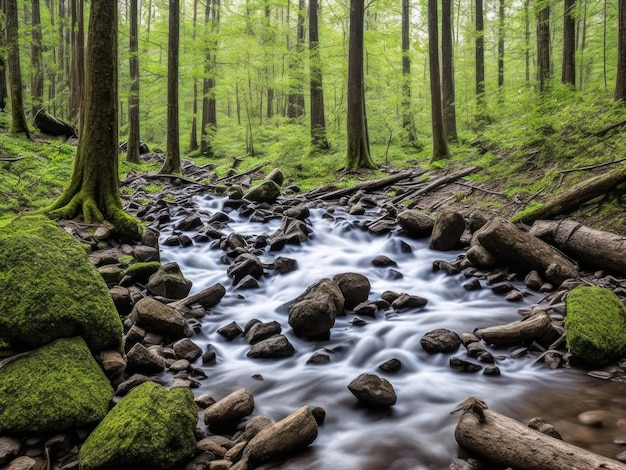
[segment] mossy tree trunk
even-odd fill
[[[81,216],[86,223],[98,223],[106,220],[114,226],[116,232],[128,236],[135,236],[139,233],[137,221],[124,212],[118,188],[119,181],[118,170],[118,120],[117,105],[118,101],[117,74],[117,31],[118,19],[117,2],[100,0],[92,2],[90,19],[86,67],[85,97],[83,105],[84,126],[80,135],[72,177],[68,186],[60,198],[45,211],[52,217],[69,219]]]
[[[319,48],[318,23],[318,13],[319,5],[317,0],[310,0],[309,5],[309,52],[310,74],[310,121],[311,141],[313,146],[318,149],[327,149],[330,147],[326,136],[326,125],[324,109],[323,78]]]
[[[130,53],[129,66],[130,72],[129,117],[129,129],[126,161],[134,163],[140,163],[140,153],[139,149],[140,145],[139,106],[139,69],[138,46],[138,0],[131,0],[130,5]]]
[[[618,61],[616,82],[615,95],[616,100],[626,101],[626,0],[619,0],[618,15],[618,43],[617,47],[618,51]]]
[[[450,158],[448,143],[444,127],[441,91],[439,56],[438,29],[438,4],[437,0],[428,0],[428,35],[429,65],[431,96],[431,104],[433,153],[431,159],[433,161]]]
[[[179,0],[169,0],[169,24],[168,47],[168,74],[167,97],[167,133],[166,156],[164,163],[159,172],[163,174],[176,174],[181,172],[179,133],[178,98],[178,68],[180,7]]]
[[[17,0],[6,0],[5,4],[7,47],[7,60],[10,91],[12,119],[10,132],[16,134],[25,134],[30,137],[29,131],[25,115],[22,91],[23,90],[22,83],[19,50]]]
[[[34,117],[43,105],[44,81],[42,51],[42,33],[40,15],[40,4],[39,0],[32,0],[32,13],[31,22],[32,26],[31,41],[31,65],[32,69],[31,80],[31,97],[32,113]]]

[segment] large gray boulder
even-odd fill
[[[135,324],[151,332],[162,335],[172,339],[178,339],[186,336],[186,326],[185,319],[179,311],[150,297],[146,297],[138,301],[135,305],[131,313],[131,318]]]
[[[455,249],[459,247],[461,237],[465,229],[465,219],[460,213],[452,211],[445,211],[438,216],[435,222],[431,236],[429,248],[433,250],[447,251]]]
[[[342,273],[334,276],[333,279],[341,291],[345,299],[344,308],[348,309],[352,309],[357,305],[363,302],[367,301],[370,291],[371,286],[369,280],[364,275],[356,273]]]
[[[418,210],[412,209],[408,209],[398,214],[397,217],[398,224],[410,235],[417,238],[424,238],[430,235],[434,226],[434,220],[428,215]]]
[[[316,337],[328,335],[330,330],[334,325],[336,318],[343,310],[345,300],[343,295],[337,284],[333,281],[329,279],[322,279],[321,281],[307,288],[305,292],[296,299],[290,308],[288,320],[289,324],[293,329],[295,334],[299,336],[310,337]]]

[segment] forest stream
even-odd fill
[[[427,241],[409,238],[397,232],[375,237],[359,226],[364,217],[312,208],[307,222],[312,230],[309,241],[275,251],[263,250],[261,262],[270,263],[279,256],[297,259],[297,270],[284,274],[266,271],[257,289],[235,290],[226,275],[227,266],[220,261],[223,252],[215,246],[218,242],[196,243],[186,248],[161,246],[162,263],[176,261],[187,279],[193,281],[191,295],[219,282],[225,285],[228,294],[201,321],[201,330],[192,339],[205,350],[210,343],[217,354],[217,364],[202,366],[208,377],[193,393],[208,393],[218,399],[244,386],[252,392],[255,400],[254,415],[265,414],[277,421],[303,405],[320,406],[326,410],[326,420],[311,448],[287,461],[262,467],[288,469],[399,470],[448,468],[460,452],[453,436],[458,416],[450,414],[461,401],[472,395],[485,400],[490,408],[524,422],[537,415],[554,424],[566,440],[612,458],[624,449],[615,442],[626,439],[626,399],[620,391],[624,384],[589,377],[586,370],[567,368],[551,370],[531,353],[519,354],[520,348],[489,348],[501,372],[501,377],[453,372],[449,365],[450,354],[428,354],[420,345],[420,338],[427,332],[441,327],[460,333],[519,320],[518,309],[538,303],[545,294],[531,291],[521,302],[508,302],[487,288],[471,291],[464,289],[464,274],[451,276],[433,270],[433,260],[451,260],[462,252],[437,252],[429,249]],[[352,311],[338,318],[327,341],[314,341],[296,337],[287,322],[287,304],[316,281],[344,272],[365,274],[371,284],[370,300],[387,290],[418,295],[429,299],[425,308],[379,311],[375,318],[363,317],[357,322]],[[245,357],[250,345],[241,336],[228,343],[216,330],[234,321],[243,328],[250,319],[278,322],[297,352],[292,357],[281,359],[254,359]],[[362,407],[346,386],[361,373],[374,373],[390,381],[398,394],[397,404],[386,411],[375,411]],[[204,218],[223,210],[231,219],[223,230],[244,235],[272,234],[281,224],[280,217],[259,225],[224,205],[225,200],[206,195],[194,197],[197,213]],[[576,419],[580,413],[594,410],[609,417],[602,427],[585,426]],[[377,367],[394,357],[402,363],[399,373],[385,373]],[[321,349],[331,357],[329,365],[306,364],[310,357]],[[391,267],[373,267],[372,258],[384,254],[398,264]],[[160,227],[162,240],[170,235],[179,219]]]

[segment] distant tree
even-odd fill
[[[410,46],[410,0],[402,0],[401,35],[402,59],[402,95],[401,99],[402,127],[406,135],[407,140],[410,145],[415,145],[417,141],[416,131],[411,106],[411,69]]]
[[[80,122],[80,109],[83,96],[83,87],[85,80],[85,52],[84,29],[84,4],[83,0],[71,0],[71,39],[72,57],[70,79],[70,120]],[[80,124],[78,128],[83,128]]]
[[[18,24],[17,0],[6,0],[5,6],[7,45],[7,57],[11,104],[12,119],[10,132],[16,134],[24,134],[30,138],[30,135],[25,115],[23,100],[21,71],[19,51]]]
[[[458,139],[456,124],[456,115],[454,73],[452,27],[451,21],[452,17],[452,0],[442,0],[442,44],[441,48],[442,56],[442,82],[443,104],[443,118],[447,139],[450,141],[457,141]]]
[[[550,49],[550,7],[548,1],[543,0],[538,4],[537,21],[537,69],[539,88],[539,92],[544,94],[548,89],[551,76]]]
[[[196,151],[199,147],[197,136],[197,125],[198,103],[198,80],[194,75],[193,84],[193,91],[192,120],[191,129],[189,151]],[[198,0],[194,0],[193,7],[193,32],[192,39],[194,44],[194,48],[196,47],[197,33],[197,22]]]
[[[501,92],[504,85],[504,65],[505,43],[505,4],[504,0],[499,0],[498,19],[498,86]],[[500,98],[501,100],[503,97],[501,93]]]
[[[140,132],[139,109],[139,63],[138,40],[138,0],[130,0],[130,38],[129,36],[130,50],[129,64],[130,72],[130,85],[128,102],[129,108],[129,129],[126,160],[133,163],[140,163]]]
[[[441,93],[439,55],[438,34],[438,4],[437,0],[428,0],[428,42],[431,96],[431,113],[433,148],[432,161],[449,158],[449,150],[443,120],[443,114]]]
[[[475,86],[477,102],[480,104],[483,102],[485,90],[485,79],[484,56],[484,23],[483,0],[475,0],[475,26],[476,30],[475,47]]]
[[[626,0],[619,0],[618,15],[618,57],[617,74],[615,94],[615,99],[626,102]]]
[[[4,54],[0,54],[0,112],[6,112],[6,104],[8,96],[7,83],[7,66]],[[6,21],[0,21],[0,49],[6,50]],[[6,12],[6,0],[0,0],[0,10],[4,15]]]
[[[72,176],[69,184],[62,194],[46,211],[50,216],[65,219],[80,217],[87,223],[97,223],[106,220],[114,226],[115,232],[127,236],[138,237],[138,222],[124,212],[119,192],[118,161],[118,123],[117,48],[118,2],[105,0],[97,0],[92,2],[89,22],[86,60],[85,97],[83,105],[83,128],[80,134]]]
[[[563,42],[562,61],[562,83],[574,86],[576,74],[575,62],[576,48],[576,20],[575,16],[576,0],[564,0]]]
[[[303,91],[303,58],[305,35],[305,0],[298,0],[298,9],[296,43],[294,50],[291,50],[289,67],[290,75],[290,81],[289,92],[287,98],[287,115],[289,118],[296,119],[300,117],[304,114],[305,101]]]
[[[167,92],[167,130],[166,159],[158,173],[171,174],[181,173],[179,133],[178,82],[179,71],[178,67],[179,49],[180,15],[180,7],[179,0],[169,0],[169,22],[168,45],[168,69]]]
[[[309,57],[310,79],[310,122],[311,142],[314,147],[318,149],[329,149],[329,144],[326,135],[326,127],[324,105],[323,79],[319,49],[318,20],[318,0],[309,0]]]
[[[362,168],[374,169],[376,167],[370,155],[369,138],[367,126],[364,83],[363,51],[364,29],[364,0],[350,0],[350,23],[348,69],[347,125],[347,154],[345,171],[350,172],[357,171]]]
[[[32,8],[31,17],[32,30],[31,35],[31,103],[33,117],[40,110],[43,104],[44,84],[42,49],[42,32],[41,25],[40,4],[39,0],[32,0],[31,4]]]
[[[205,11],[205,33],[204,67],[202,121],[200,150],[203,155],[213,156],[213,149],[211,141],[217,128],[217,121],[216,102],[214,90],[216,85],[215,77],[216,63],[217,35],[219,31],[219,25],[220,5],[219,0],[207,0]]]

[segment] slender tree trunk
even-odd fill
[[[524,14],[525,36],[525,80],[529,84],[531,75],[530,72],[530,0],[524,0]]]
[[[204,67],[205,65],[203,88],[203,107],[200,150],[202,154],[209,156],[213,156],[213,150],[211,142],[213,136],[217,129],[217,123],[216,102],[214,94],[214,89],[216,84],[215,80],[217,35],[219,31],[219,15],[220,5],[219,0],[207,1],[205,12],[205,51]]]
[[[70,78],[70,120],[75,121],[80,121],[80,108],[83,94],[84,74],[84,41],[83,10],[83,0],[71,0],[72,40],[72,62]]]
[[[168,44],[168,73],[167,96],[167,130],[166,159],[158,173],[173,174],[177,174],[181,172],[179,133],[178,98],[178,80],[179,72],[178,68],[179,48],[180,14],[180,4],[179,0],[169,0],[169,21]]]
[[[310,74],[310,128],[312,145],[316,148],[321,149],[329,149],[329,144],[326,135],[326,129],[322,73],[319,49],[318,22],[318,0],[309,0],[309,52]]]
[[[585,58],[587,39],[587,18],[588,4],[587,0],[583,0],[583,7],[582,28],[582,32],[580,31],[581,27],[579,25],[580,56],[579,79],[579,89],[582,90],[583,88],[584,73],[585,67]]]
[[[25,134],[28,138],[30,135],[25,114],[23,100],[21,70],[19,52],[18,23],[17,0],[6,0],[6,22],[7,44],[7,58],[9,77],[9,84],[11,93],[11,105],[12,119],[10,132],[16,134]]]
[[[480,105],[484,102],[485,84],[484,55],[484,23],[483,0],[475,0],[475,13],[476,17],[475,22],[476,31],[475,48],[475,86],[477,103]]]
[[[0,111],[4,113],[6,111],[6,107],[8,95],[7,82],[7,64],[4,56],[0,53]],[[6,30],[5,26],[6,22],[0,24],[0,48],[6,49]],[[4,13],[6,12],[6,0],[0,0],[0,11]]]
[[[449,141],[458,141],[456,125],[455,91],[454,74],[453,46],[452,35],[452,0],[442,0],[442,81],[443,103],[443,116],[446,135]]]
[[[615,94],[615,99],[626,102],[626,0],[619,0],[618,15],[618,59],[617,74]]]
[[[432,129],[433,147],[432,161],[448,158],[449,154],[448,144],[444,127],[441,93],[438,36],[438,7],[437,0],[428,0],[428,39],[429,61],[430,76]]]
[[[499,0],[498,29],[498,87],[500,91],[500,99],[503,100],[504,74],[504,67],[505,45],[505,0]]]
[[[411,69],[410,46],[410,0],[402,0],[402,27],[401,31],[402,59],[402,76],[401,99],[402,128],[407,140],[410,145],[415,146],[417,139],[411,104]]]
[[[266,47],[270,46],[270,52],[265,52],[266,61],[265,72],[265,76],[267,80],[267,98],[266,115],[267,119],[271,119],[274,114],[274,98],[275,94],[274,85],[274,65],[273,48],[275,40],[275,30],[271,26],[271,11],[269,1],[266,0],[264,7],[264,25],[265,29],[264,34],[264,42]]]
[[[299,0],[298,7],[296,45],[291,57],[289,71],[290,69],[291,83],[287,100],[287,115],[289,118],[296,119],[300,117],[304,114],[304,106],[305,108],[303,89],[303,60],[305,33],[305,0]]]
[[[563,37],[562,77],[562,83],[575,86],[576,69],[575,66],[576,42],[576,25],[575,16],[576,0],[564,0],[564,10]]]
[[[32,23],[31,56],[31,98],[32,114],[34,117],[43,105],[44,83],[42,49],[42,36],[40,12],[40,4],[39,0],[32,0],[32,15],[31,19]]]
[[[198,93],[198,81],[196,77],[193,78],[193,94],[192,117],[190,140],[189,151],[193,151],[198,150],[199,146],[197,136]],[[197,38],[197,16],[198,0],[194,0],[193,9],[193,35],[192,39],[195,49]]]
[[[363,65],[364,31],[364,0],[350,0],[350,31],[349,40],[348,83],[347,130],[347,154],[345,170],[349,172],[357,171],[361,168],[376,168],[370,153],[366,114]]]
[[[138,222],[123,211],[118,186],[118,122],[117,49],[118,1],[95,0],[91,5],[86,72],[84,111],[84,127],[80,135],[72,177],[68,186],[61,196],[47,211],[51,216],[67,219],[79,216],[87,223],[95,223],[107,220],[112,223],[116,232],[125,236],[138,237]]]
[[[53,115],[56,115],[56,70],[58,62],[57,48],[53,45],[51,45],[52,57],[52,61],[55,66],[47,68],[49,85],[48,86],[48,105]],[[55,17],[56,13],[54,0],[48,0],[48,8],[50,15],[50,24],[53,31],[56,31],[56,19]]]
[[[548,90],[551,76],[550,51],[550,8],[547,2],[539,8],[537,16],[537,62],[538,72],[539,92],[542,94]]]
[[[139,21],[138,14],[138,0],[130,0],[130,56],[129,60],[130,76],[130,86],[128,102],[129,114],[129,130],[126,160],[133,163],[140,163],[140,133],[139,110],[139,70],[138,25]]]

